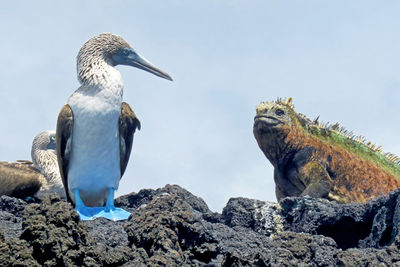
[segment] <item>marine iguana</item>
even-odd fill
[[[355,136],[337,124],[323,124],[318,122],[318,118],[312,121],[302,114],[296,112],[292,103],[292,98],[268,102],[262,102],[257,106],[253,130],[254,135],[260,148],[274,167],[274,179],[276,186],[275,191],[278,201],[284,197],[309,195],[313,197],[325,198],[342,203],[361,203],[373,198],[387,194],[400,186],[400,166],[398,157],[389,153],[383,153],[381,147],[377,147],[359,136]]]

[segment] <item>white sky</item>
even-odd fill
[[[87,39],[102,32],[111,32],[120,35],[148,60],[174,77],[173,83],[140,70],[124,66],[119,67],[125,82],[124,100],[132,106],[142,123],[143,129],[136,134],[133,152],[127,171],[121,182],[119,194],[136,192],[143,188],[157,188],[168,184],[178,184],[204,199],[212,210],[220,211],[230,197],[240,196],[275,202],[272,167],[259,149],[252,134],[252,127],[255,107],[261,100],[268,101],[281,97],[292,96],[297,110],[311,118],[319,115],[322,121],[340,122],[349,129],[383,146],[385,151],[400,154],[398,117],[399,113],[400,87],[400,2],[396,1],[260,1],[160,1],[49,1],[7,1],[1,4],[0,13],[0,81],[0,125],[0,161],[30,159],[30,148],[33,137],[42,130],[54,129],[58,112],[69,96],[79,85],[76,79],[75,61],[78,50]]]

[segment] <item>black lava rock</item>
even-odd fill
[[[285,198],[278,204],[243,198],[231,198],[221,214],[211,212],[204,201],[177,185],[169,185],[156,190],[147,189],[115,199],[116,205],[132,212],[132,216],[128,221],[114,222],[100,218],[93,221],[79,221],[79,217],[70,204],[53,194],[29,202],[4,196],[0,197],[0,266],[204,266],[389,266],[400,265],[400,190],[394,192],[388,196],[373,200],[365,204],[339,204],[320,199],[305,198]]]

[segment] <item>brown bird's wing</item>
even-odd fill
[[[45,178],[33,165],[28,163],[28,161],[22,163],[8,162],[0,162],[0,195],[5,195],[13,197],[22,198],[33,196],[38,192],[42,184],[46,182]]]
[[[68,170],[71,148],[72,141],[73,121],[73,113],[69,105],[67,104],[62,107],[62,108],[59,114],[57,122],[56,133],[56,147],[58,163],[63,184],[66,192],[66,196],[68,201],[72,202],[72,201],[69,195],[68,182]]]
[[[17,160],[17,163],[29,165],[33,165],[33,162],[29,160]]]
[[[119,119],[119,126],[120,148],[120,159],[121,177],[122,177],[126,169],[129,159],[133,143],[133,139],[136,128],[140,131],[141,126],[140,122],[133,111],[127,103],[123,101],[121,108],[121,113]]]

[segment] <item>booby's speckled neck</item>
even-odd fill
[[[63,187],[59,170],[55,148],[55,131],[43,131],[37,135],[34,139],[32,144],[31,155],[32,161],[35,167],[46,177],[47,183],[42,185],[41,190],[47,190],[51,188],[58,188],[63,189]]]
[[[117,84],[122,86],[122,79],[119,71],[114,68],[116,64],[113,60],[112,55],[116,53],[123,47],[130,47],[130,45],[120,37],[116,35],[105,33],[106,34],[101,34],[92,38],[85,43],[80,50],[77,56],[77,69],[78,79],[81,84],[87,87],[94,86],[106,87],[110,85],[116,86]]]
[[[115,88],[116,87],[123,88],[123,82],[122,77],[119,71],[115,68],[103,58],[96,58],[92,57],[85,60],[78,60],[78,64],[77,68],[78,72],[78,81],[82,84],[84,88],[88,88],[95,87],[101,89],[106,89],[111,87]]]

